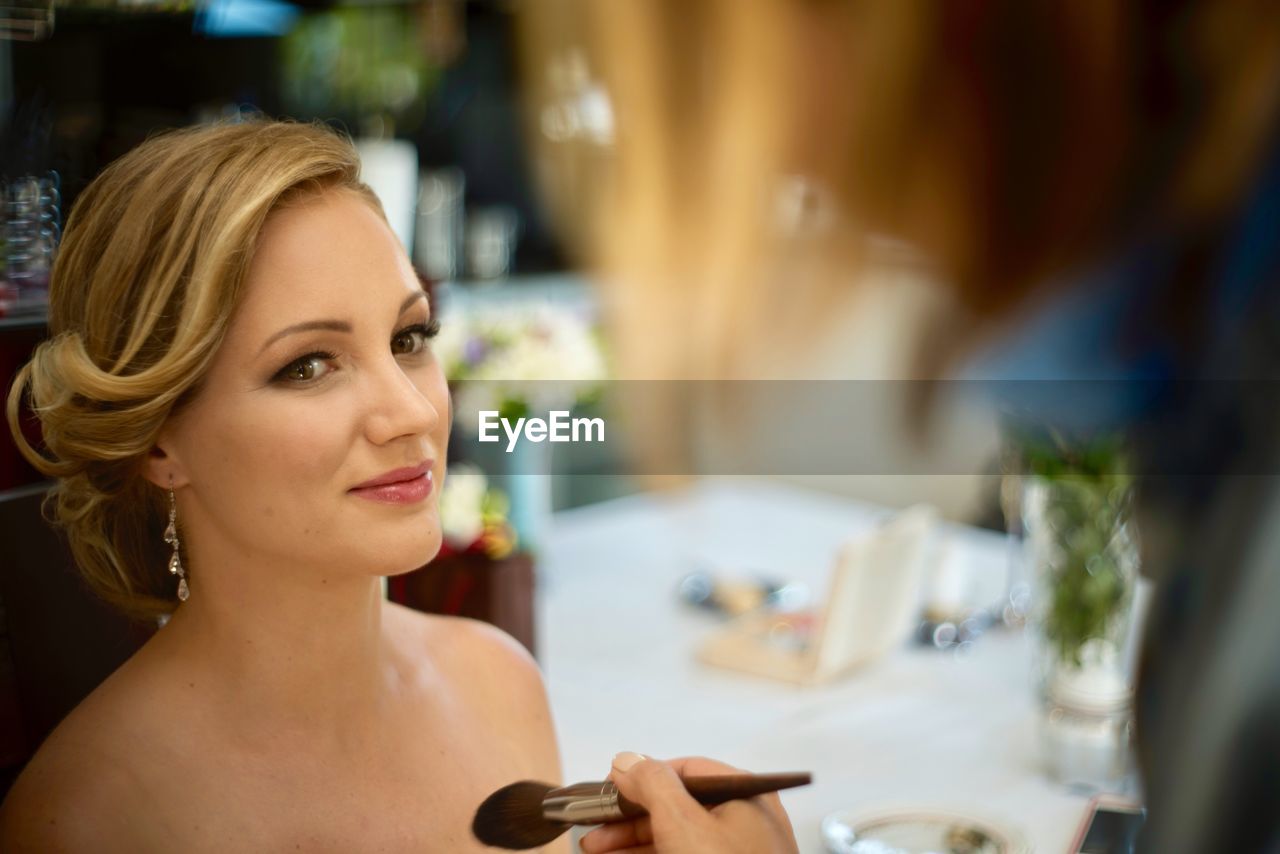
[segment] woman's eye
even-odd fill
[[[391,349],[394,355],[411,355],[419,353],[426,347],[427,341],[433,334],[433,328],[426,325],[420,324],[397,331],[391,341]]]
[[[276,375],[275,380],[294,383],[306,383],[311,382],[325,375],[329,369],[327,361],[333,358],[330,354],[314,353],[305,356],[289,364]]]

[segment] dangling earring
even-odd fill
[[[185,602],[189,597],[189,588],[187,583],[185,570],[181,562],[179,551],[179,542],[176,525],[176,501],[172,483],[172,476],[170,476],[169,497],[169,508],[168,523],[163,536],[165,542],[173,547],[173,552],[168,565],[170,573],[179,576],[177,592],[179,600]]]

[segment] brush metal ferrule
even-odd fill
[[[619,803],[619,794],[615,785],[608,780],[600,783],[581,783],[563,787],[548,792],[541,804],[544,819],[580,825],[600,824],[619,820],[625,817]]]

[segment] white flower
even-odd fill
[[[488,490],[487,478],[479,468],[464,464],[457,464],[449,468],[439,499],[439,510],[444,538],[458,548],[466,548],[478,539],[484,531],[483,500]]]

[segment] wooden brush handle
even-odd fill
[[[713,806],[733,800],[748,798],[781,790],[811,784],[811,774],[806,772],[759,774],[741,774],[687,777],[682,779],[685,788],[694,799],[706,806]],[[627,799],[620,792],[618,796],[619,807],[626,817],[633,818],[647,815],[645,808]]]

